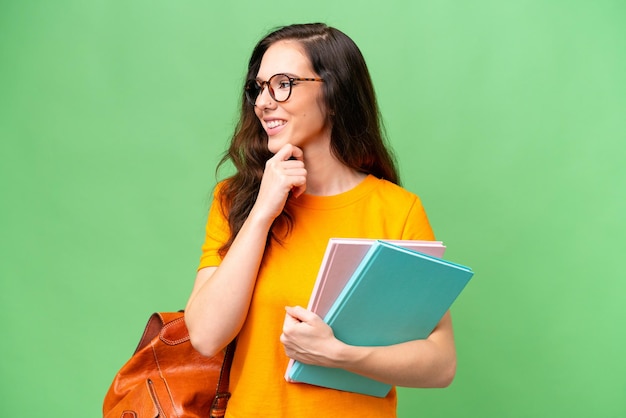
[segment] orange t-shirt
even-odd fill
[[[433,233],[424,210],[418,197],[396,185],[370,175],[355,188],[339,195],[329,196],[316,196],[305,194],[296,199],[290,198],[287,203],[295,221],[291,233],[279,244],[272,241],[264,254],[247,319],[240,332],[230,377],[231,398],[225,415],[229,418],[246,418],[251,416],[314,418],[334,416],[341,417],[396,417],[396,391],[394,387],[385,399],[285,381],[284,374],[289,361],[279,340],[285,315],[285,306],[307,306],[329,238],[358,238],[434,240]],[[203,246],[199,268],[220,265],[221,259],[216,251],[228,237],[228,226],[215,197],[209,214],[206,239]]]

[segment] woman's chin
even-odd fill
[[[268,149],[272,154],[276,154],[287,142],[276,139],[269,138],[268,143]]]

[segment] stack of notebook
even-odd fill
[[[446,247],[439,241],[415,241],[405,240],[387,241],[360,239],[333,239],[329,241],[309,303],[308,309],[318,314],[332,329],[338,339],[350,345],[371,346],[391,345],[413,340],[427,338],[471,278],[473,274],[470,268],[441,259]],[[341,369],[309,365],[291,360],[284,377],[289,381],[305,383],[380,397],[386,396],[390,389],[390,385]]]

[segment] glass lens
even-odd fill
[[[289,97],[291,92],[291,82],[288,76],[281,74],[276,74],[270,78],[269,82],[270,90],[274,99],[278,102],[286,101]]]
[[[245,94],[247,99],[250,104],[255,105],[256,101],[257,98],[262,89],[261,87],[256,80],[248,80],[245,85]]]

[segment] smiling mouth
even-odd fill
[[[269,129],[272,129],[283,125],[287,122],[283,120],[270,120],[272,121],[267,121],[266,124]]]

